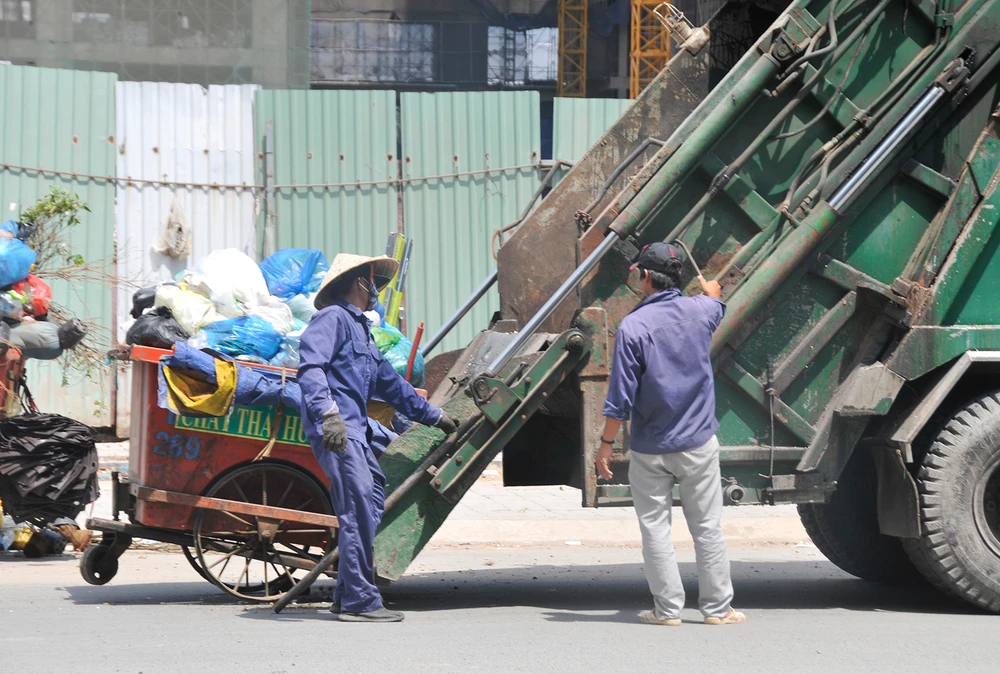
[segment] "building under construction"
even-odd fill
[[[503,89],[535,89],[547,99],[552,96],[634,98],[670,58],[671,38],[653,11],[663,0],[311,0],[136,0],[29,0],[0,3],[0,59],[14,64],[115,72],[120,79],[210,84],[253,83],[269,88],[387,88],[423,91]],[[732,32],[733,52],[740,53],[759,33],[756,24],[767,25],[785,3],[749,2]],[[719,0],[677,0],[673,4],[694,26],[707,22],[723,3]]]

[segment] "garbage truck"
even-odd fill
[[[463,421],[458,433],[443,441],[438,431],[416,426],[399,437],[383,456],[389,505],[376,541],[377,574],[385,580],[397,580],[491,460],[502,450],[506,485],[557,484],[578,487],[585,508],[630,504],[628,424],[614,445],[612,481],[599,480],[594,466],[617,326],[643,297],[630,261],[650,241],[673,242],[689,256],[685,292],[698,292],[697,274],[720,281],[728,309],[712,340],[724,499],[727,506],[794,504],[817,548],[844,571],[870,581],[904,584],[924,581],[988,611],[1000,612],[1000,115],[1000,0],[798,0],[788,2],[728,2],[705,26],[693,26],[667,4],[657,10],[679,44],[665,69],[509,235],[499,251],[497,270],[457,312],[454,320],[495,284],[501,308],[466,349],[438,354],[426,366],[433,401]]]

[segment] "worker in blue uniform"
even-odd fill
[[[316,313],[301,337],[298,382],[302,391],[302,420],[314,455],[330,481],[332,505],[340,523],[338,539],[339,553],[338,577],[332,610],[344,622],[399,622],[404,614],[386,609],[374,581],[374,537],[381,520],[385,495],[385,479],[372,446],[386,440],[375,436],[366,414],[367,401],[377,396],[414,421],[438,427],[448,435],[457,429],[457,420],[432,405],[395,371],[376,346],[370,332],[370,322],[362,313],[374,307],[379,291],[391,280],[399,264],[391,258],[337,254],[315,299]]]

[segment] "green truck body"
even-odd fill
[[[722,283],[728,312],[713,341],[724,497],[730,505],[795,503],[815,544],[841,568],[869,580],[902,582],[921,577],[984,608],[1000,612],[1000,436],[1000,291],[1000,133],[1000,0],[797,0],[779,13],[772,3],[730,3],[678,49],[665,70],[515,230],[498,254],[501,311],[466,350],[439,355],[427,365],[434,382],[433,399],[467,423],[443,448],[441,432],[418,427],[399,437],[382,459],[391,492],[433,453],[425,481],[413,487],[387,513],[376,542],[378,573],[388,581],[399,577],[490,460],[503,450],[506,484],[569,484],[581,489],[583,506],[628,505],[628,432],[620,434],[614,452],[615,480],[598,481],[594,465],[616,326],[642,297],[629,261],[641,246],[653,241],[679,241],[692,255],[686,292],[698,292],[694,268]]]

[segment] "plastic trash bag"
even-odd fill
[[[60,325],[58,332],[60,346],[65,350],[74,349],[85,338],[88,333],[88,329],[85,323],[75,317]]]
[[[154,306],[156,296],[157,286],[151,286],[139,290],[134,293],[132,303],[132,309],[130,313],[133,318],[138,318],[148,309]]]
[[[188,340],[189,336],[181,327],[173,317],[169,308],[165,307],[159,307],[140,316],[128,329],[126,336],[126,344],[146,346],[167,349],[173,348],[175,342]]]
[[[384,353],[384,357],[388,360],[395,370],[400,376],[405,378],[409,356],[413,346],[412,342],[404,336],[397,343],[390,348]],[[424,364],[422,353],[418,349],[411,375],[410,383],[416,387],[422,386],[423,382]]]
[[[156,252],[178,259],[187,256],[191,251],[191,231],[185,210],[175,195],[171,204],[166,221],[153,247]]]
[[[13,347],[18,349],[25,358],[31,358],[41,360],[55,360],[63,353],[59,338],[59,327],[53,323],[45,321],[34,321],[19,324],[11,328],[8,340]]]
[[[270,293],[286,302],[301,293],[316,292],[329,267],[321,251],[306,249],[282,249],[261,261],[260,268]],[[314,281],[318,274],[319,282]],[[308,289],[314,284],[315,288]]]
[[[250,315],[258,317],[270,323],[279,334],[285,335],[291,330],[294,319],[290,308],[277,297],[272,296],[269,300],[267,304],[256,308],[251,311]]]
[[[25,296],[24,307],[25,313],[36,318],[42,318],[48,315],[52,297],[51,287],[35,275],[29,274],[25,280],[12,285],[11,290]]]
[[[297,294],[287,301],[287,305],[290,309],[294,318],[308,324],[317,311],[314,304],[314,296],[309,296],[302,294]]]
[[[32,237],[37,230],[37,226],[33,224],[29,223],[18,222],[13,220],[8,220],[0,225],[0,236],[7,238],[14,238],[26,242]],[[7,237],[8,233],[11,236]]]
[[[378,327],[372,327],[370,330],[377,347],[382,354],[385,354],[403,339],[405,339],[404,335],[397,329],[388,325]]]
[[[407,338],[397,329],[389,325],[371,328],[371,332],[376,345],[398,374],[405,378],[410,353],[413,345],[411,340]],[[424,362],[422,354],[418,348],[410,383],[416,386],[421,386],[423,382]]]
[[[209,348],[233,357],[242,356],[249,356],[269,361],[276,355],[282,343],[282,335],[278,333],[270,323],[255,316],[246,316],[224,320],[210,324],[188,341],[190,345],[199,349]]]
[[[302,330],[298,330],[287,334],[277,354],[269,361],[269,365],[290,369],[297,369],[300,362],[300,341]]]
[[[11,321],[20,322],[23,318],[25,314],[24,307],[28,300],[26,296],[11,289],[0,293],[0,316]]]
[[[6,238],[0,237],[0,287],[5,287],[26,279],[29,274],[36,260],[36,253],[21,240],[14,238]]]
[[[207,325],[219,321],[224,318],[216,309],[216,305],[204,296],[188,290],[184,290],[175,285],[164,285],[157,288],[154,303],[154,307],[165,307],[169,309],[173,317],[184,332],[190,335],[194,334]]]
[[[217,311],[228,319],[246,315],[259,306],[266,305],[270,296],[265,280],[258,265],[247,255],[236,249],[226,249],[212,252],[193,268],[183,274],[181,283],[188,289],[209,299],[215,303]]]

